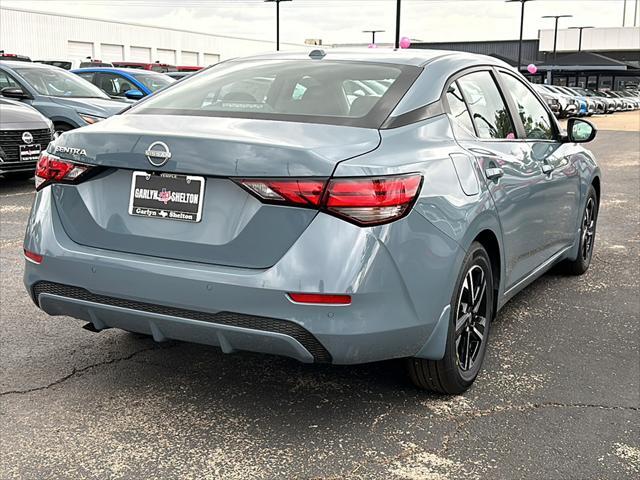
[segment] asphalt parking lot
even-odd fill
[[[22,238],[33,195],[33,183],[0,181],[0,339],[1,391],[0,478],[71,478],[378,479],[632,479],[640,475],[640,360],[638,344],[640,245],[640,140],[638,111],[595,120],[603,129],[590,147],[597,155],[605,175],[595,254],[590,271],[582,277],[566,277],[552,271],[510,302],[495,322],[484,372],[465,396],[442,398],[412,389],[397,361],[351,367],[303,365],[289,359],[244,353],[225,355],[215,348],[175,342],[157,344],[149,339],[114,330],[94,334],[80,328],[83,323],[66,317],[49,317],[33,306],[22,285]]]

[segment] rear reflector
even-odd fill
[[[42,255],[24,249],[24,255],[26,259],[34,263],[38,264],[42,263],[43,257]]]
[[[370,226],[384,224],[402,217],[407,214],[419,193],[423,177],[419,173],[392,176],[344,178],[334,178],[327,181],[323,179],[238,179],[237,182],[263,202],[313,208],[317,208],[361,226]]]
[[[320,294],[316,293],[312,294],[304,293],[289,293],[288,295],[292,301],[299,303],[318,304],[347,305],[351,303],[351,295],[331,294]]]
[[[40,155],[35,172],[35,182],[36,190],[39,190],[45,186],[52,183],[75,183],[76,180],[90,168],[88,166],[75,164],[69,161],[60,158],[45,151],[43,151]]]

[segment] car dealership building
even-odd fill
[[[106,62],[123,61],[150,63],[157,61],[174,65],[205,66],[230,58],[275,50],[275,41],[271,39],[262,40],[183,30],[176,28],[159,27],[133,23],[87,18],[63,14],[55,14],[2,7],[0,11],[0,48],[9,53],[26,55],[35,60],[83,60],[88,57]],[[281,49],[304,47],[301,45],[281,43]]]
[[[558,29],[556,52],[554,56],[554,30],[540,30],[538,39],[524,39],[522,45],[522,72],[534,82],[539,83],[547,82],[559,85],[585,87],[595,89],[612,89],[617,90],[627,87],[637,87],[640,83],[640,27],[621,27],[619,28],[596,28],[584,29],[581,40],[577,29]],[[519,40],[498,41],[444,42],[417,42],[412,44],[411,48],[454,50],[490,55],[501,59],[513,66],[517,66]],[[526,66],[530,64],[536,65],[538,71],[534,76],[527,73]]]

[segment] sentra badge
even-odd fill
[[[73,155],[77,155],[86,156],[87,154],[85,149],[76,148],[74,147],[56,146],[55,151],[55,153],[64,153]]]

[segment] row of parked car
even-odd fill
[[[191,74],[202,67],[177,67],[159,63],[116,62],[112,64],[90,59],[77,65],[81,68],[72,68],[71,62],[44,60],[33,62],[26,56],[6,54],[0,50],[0,106],[2,113],[0,120],[0,175],[16,178],[29,178],[33,173],[40,151],[45,148],[51,139],[65,131],[95,123],[121,111],[130,104],[167,87],[178,79]],[[599,91],[583,88],[539,84],[534,86],[557,117],[586,116],[638,109],[640,105],[639,91]],[[356,85],[344,85],[346,97],[368,94],[377,95],[375,85],[360,83]]]
[[[595,90],[587,88],[536,84],[535,88],[546,101],[557,118],[566,118],[572,116],[590,116],[596,114],[608,114],[623,111],[636,110],[640,108],[640,93],[636,90],[629,89],[620,91],[604,90]]]
[[[88,59],[73,68],[72,62],[53,60],[31,61],[29,57],[0,52],[0,144],[0,174],[6,178],[22,179],[31,177],[40,153],[55,136],[72,129],[95,123],[121,111],[130,104],[141,99],[202,68],[198,67],[177,67],[157,62],[153,63],[121,62],[109,63]]]

